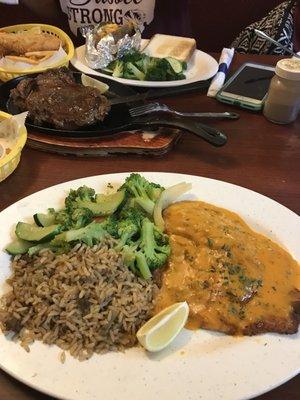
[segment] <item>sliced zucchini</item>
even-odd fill
[[[50,213],[46,214],[40,213],[35,213],[33,217],[36,224],[41,227],[47,227],[52,225],[55,224],[55,217],[54,215]]]
[[[104,216],[109,215],[115,212],[124,200],[125,198],[125,192],[126,191],[122,190],[115,193],[107,195],[99,194],[96,197],[96,202],[87,201],[81,200],[77,200],[78,207],[86,208],[92,211],[95,216]]]
[[[26,223],[22,222],[18,222],[15,232],[18,238],[29,241],[39,242],[43,242],[51,240],[52,238],[60,232],[60,225],[53,225],[46,227],[40,227]]]
[[[24,240],[17,238],[6,247],[6,250],[9,254],[14,255],[23,254],[27,253],[27,252],[32,245],[32,243],[25,240]]]
[[[183,71],[183,66],[182,62],[174,58],[170,57],[166,57],[166,59],[169,63],[175,73],[182,73]]]
[[[121,77],[123,76],[124,68],[124,63],[122,61],[118,60],[115,65],[114,68],[112,76],[115,77]]]

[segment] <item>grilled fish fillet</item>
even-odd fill
[[[224,209],[199,201],[173,203],[165,212],[166,231],[170,235],[171,255],[163,275],[161,288],[156,301],[156,313],[175,302],[188,301],[190,312],[187,327],[191,329],[203,328],[233,335],[253,335],[266,332],[275,332],[283,334],[297,333],[300,320],[300,266],[287,251],[266,237],[254,231],[236,214]]]

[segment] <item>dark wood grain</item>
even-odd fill
[[[44,153],[28,148],[24,149],[19,167],[7,180],[0,184],[0,211],[23,197],[52,185],[77,178],[108,173],[132,171],[159,171],[185,173],[217,179],[240,185],[261,193],[285,205],[296,213],[300,213],[300,119],[291,125],[283,126],[273,124],[264,119],[262,115],[240,110],[241,119],[237,121],[214,121],[209,123],[224,131],[228,136],[228,144],[221,148],[216,148],[189,134],[185,133],[172,151],[159,158],[131,155],[122,155],[94,158],[82,158]],[[164,99],[164,103],[183,111],[224,111],[231,108],[207,97],[204,91],[172,98]],[[3,372],[0,372],[0,399],[16,399],[21,400],[34,399],[45,400],[51,398],[26,387]],[[258,398],[260,400],[298,400],[300,391],[300,375],[280,387]],[[242,63],[249,60],[271,64],[275,64],[277,58],[269,56],[236,56],[233,63],[232,70],[237,68]]]

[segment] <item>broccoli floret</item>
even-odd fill
[[[139,235],[141,228],[141,222],[145,216],[142,212],[137,209],[131,208],[127,208],[121,210],[119,214],[114,214],[109,217],[103,222],[103,226],[112,237],[118,239],[118,243],[115,250],[122,250],[123,246],[136,240]],[[133,239],[134,235],[136,237]]]
[[[162,246],[169,245],[169,239],[168,235],[163,233],[154,223],[154,226],[153,231],[155,240],[159,246]]]
[[[119,239],[124,235],[124,237],[128,235],[129,231],[133,231],[134,230],[138,232],[141,225],[140,220],[145,217],[141,213],[141,217],[139,217],[139,212],[132,209],[123,210],[118,214],[112,214],[101,223],[103,228],[114,238]]]
[[[116,248],[117,251],[122,249],[124,245],[128,243],[135,235],[139,233],[140,229],[139,225],[133,220],[128,219],[124,219],[119,222],[118,227],[118,233],[119,239]]]
[[[65,205],[67,209],[76,207],[76,204],[77,200],[88,201],[95,201],[95,190],[86,186],[82,186],[75,190],[71,189],[68,196],[66,197],[65,201]]]
[[[146,74],[149,67],[151,66],[153,58],[151,58],[145,54],[141,53],[143,54],[143,57],[139,60],[135,62],[135,64],[142,72]]]
[[[145,80],[152,81],[164,81],[168,80],[167,77],[167,72],[169,68],[169,65],[167,61],[163,59],[153,58],[152,58],[147,70],[145,78]]]
[[[102,224],[103,229],[105,229],[109,234],[110,235],[115,238],[118,238],[118,222],[119,222],[116,214],[114,214],[105,219],[105,220]]]
[[[136,63],[143,59],[144,55],[144,54],[136,50],[133,50],[123,55],[124,56],[120,59],[125,63],[126,63],[130,62],[135,64]]]
[[[136,265],[136,257],[137,245],[135,244],[130,244],[132,245],[127,245],[123,246],[122,251],[122,256],[124,265],[126,265],[133,273],[138,274],[139,272]]]
[[[147,191],[148,194],[151,200],[155,202],[159,197],[164,190],[164,189],[161,185],[157,184],[151,182],[148,186]]]
[[[49,209],[48,211],[54,215],[55,219],[55,223],[56,223],[61,225],[63,230],[69,229],[72,228],[72,222],[71,217],[67,210],[65,209],[61,209],[63,210],[56,211],[53,209]]]
[[[140,251],[136,253],[136,265],[141,275],[144,279],[150,279],[152,276],[151,272],[149,268],[148,262],[144,254]]]
[[[170,245],[169,247],[167,236],[160,232],[151,221],[147,218],[145,218],[142,223],[140,246],[141,251],[144,253],[148,265],[151,270],[158,268],[164,265],[167,259],[170,254]]]
[[[58,246],[64,242],[74,242],[78,241],[83,242],[89,246],[99,243],[107,234],[106,230],[103,227],[101,223],[93,222],[82,228],[78,229],[74,229],[63,232],[55,237],[50,244],[57,245]]]
[[[103,224],[104,229],[106,229],[108,233],[118,240],[115,249],[118,251],[122,251],[123,261],[124,263],[133,273],[141,275],[145,279],[151,278],[151,273],[144,253],[139,248],[141,241],[141,237],[142,223],[145,218],[145,214],[143,211],[136,208],[123,208],[118,215],[115,214],[106,219]]]
[[[86,208],[76,208],[72,211],[71,218],[72,222],[72,226],[74,229],[78,229],[87,225],[92,222],[93,216],[93,212]]]
[[[128,199],[131,203],[131,206],[135,206],[136,204],[149,214],[152,215],[155,203],[160,194],[164,189],[164,188],[157,184],[148,181],[143,177],[139,174],[133,173],[127,178],[126,178],[125,182],[120,189],[125,189],[127,194]]]
[[[116,77],[122,77],[128,79],[156,81],[163,81],[183,79],[186,77],[183,72],[187,67],[186,63],[181,63],[177,61],[182,67],[181,71],[176,73],[166,58],[161,58],[151,57],[144,53],[133,50],[121,57],[121,58],[110,63],[108,67],[103,69],[103,72],[111,74]]]
[[[126,62],[124,68],[124,72],[123,77],[127,79],[141,80],[141,81],[145,80],[145,74],[140,70],[131,62]]]
[[[148,66],[146,73],[145,80],[152,81],[167,81],[174,80],[185,79],[185,75],[181,72],[179,73],[174,71],[167,59],[165,59],[151,58],[151,60]],[[182,64],[182,70],[184,70],[186,66],[186,65]]]
[[[118,59],[114,65],[113,72],[112,76],[117,77],[122,77],[123,75],[124,68],[124,64],[123,61],[119,60]]]
[[[137,247],[136,245],[128,246],[130,245],[125,245],[122,250],[123,262],[133,273],[139,275],[145,279],[148,279],[152,277],[152,275],[147,262],[144,253],[141,251],[137,251]]]
[[[141,227],[142,220],[145,218],[146,214],[142,209],[131,207],[129,202],[127,202],[127,206],[121,209],[119,213],[118,218],[121,220],[128,219],[132,221],[137,225],[140,227]]]
[[[148,279],[152,276],[151,271],[164,265],[170,253],[170,248],[167,235],[165,235],[158,229],[155,226],[147,217],[143,218],[139,233],[140,233],[140,237],[134,241],[129,240],[127,244],[121,246],[124,264],[130,268],[132,272],[140,274],[144,279]]]
[[[85,226],[91,222],[92,222],[93,214],[89,209],[83,208],[77,208],[69,207],[68,209],[64,209],[57,211],[50,209],[49,212],[53,213],[55,217],[55,223],[62,225],[62,230],[74,229],[78,229]]]
[[[80,207],[78,204],[79,201],[89,201],[87,202],[95,201],[95,190],[83,185],[76,190],[71,190],[65,200],[65,208],[61,210],[57,211],[49,208],[49,212],[54,214],[56,223],[62,224],[63,230],[74,229],[78,229],[85,226],[91,222],[93,217],[93,213],[89,210],[85,208]]]
[[[129,239],[131,235],[130,234],[131,230],[135,230],[134,226],[132,225],[130,221],[124,220],[120,220],[116,214],[114,214],[110,216],[103,222],[102,223],[102,227],[107,231],[109,235],[116,239],[120,239],[119,245],[117,246],[121,248],[126,242],[128,238]]]

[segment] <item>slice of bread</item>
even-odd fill
[[[160,34],[155,34],[151,39],[149,43],[143,51],[150,56],[155,57],[161,58],[168,57],[172,57],[180,61],[188,62],[196,48],[196,43],[195,39],[183,37],[175,36]]]

